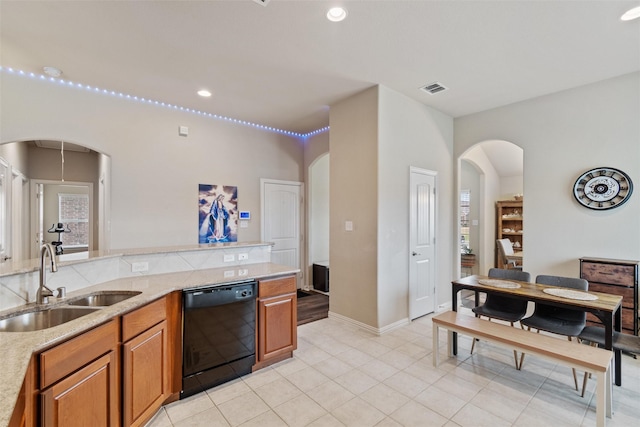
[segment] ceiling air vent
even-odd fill
[[[447,90],[447,88],[438,82],[434,82],[423,87],[421,87],[422,90],[432,95]]]
[[[269,0],[253,0],[254,2],[259,4],[263,6],[267,6],[267,4],[271,1]]]

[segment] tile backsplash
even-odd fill
[[[261,245],[239,246],[220,248],[204,249],[130,255],[92,259],[67,265],[61,265],[56,273],[51,273],[47,268],[46,279],[47,286],[53,290],[63,286],[70,292],[119,278],[226,267],[268,262],[271,258],[271,244]],[[39,271],[0,276],[0,311],[35,301],[39,278]]]

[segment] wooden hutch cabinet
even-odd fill
[[[638,269],[640,261],[636,261],[582,257],[580,261],[580,277],[589,281],[589,290],[597,292],[619,295],[623,296],[621,313],[622,321],[622,332],[631,334],[638,335]],[[588,314],[588,323],[595,324],[601,323],[594,315]]]
[[[522,200],[519,201],[511,200],[505,201],[496,201],[496,240],[508,238],[514,245],[514,251],[523,251],[523,204]],[[495,251],[495,260],[494,265],[499,267],[499,254],[496,246]]]

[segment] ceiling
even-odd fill
[[[80,83],[304,134],[329,124],[329,105],[378,83],[452,116],[457,117],[640,70],[640,20],[621,22],[622,12],[640,4],[640,0],[562,1],[295,1],[271,0],[265,7],[251,0],[215,1],[0,1],[0,65],[39,74],[45,65],[63,69],[63,78]],[[348,10],[347,20],[336,24],[324,18],[329,6],[343,4]],[[436,81],[449,89],[432,96],[418,88]],[[205,87],[214,93],[211,98],[199,98],[195,91]]]

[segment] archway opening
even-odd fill
[[[514,225],[497,228],[496,206],[498,201],[523,201],[524,187],[524,150],[512,142],[501,140],[487,140],[475,144],[462,154],[458,160],[458,199],[459,203],[458,214],[459,221],[457,241],[461,252],[460,275],[478,274],[486,275],[490,268],[498,266],[496,252],[496,240],[502,237],[502,228],[509,228],[514,233],[512,243],[518,242],[520,246],[515,248],[523,251],[524,221]],[[464,263],[463,254],[473,254],[473,262],[468,259]],[[524,211],[522,206],[518,212],[521,219]]]

